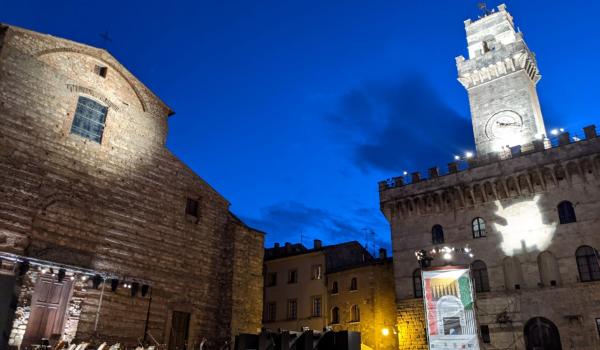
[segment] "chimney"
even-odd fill
[[[316,249],[320,249],[322,246],[322,241],[318,239],[314,239],[314,243],[313,248]]]
[[[291,253],[291,244],[290,242],[286,242],[285,245],[285,252],[287,253]]]
[[[421,181],[421,174],[418,172],[413,172],[411,177],[412,177],[412,181],[410,182],[414,183],[417,183]]]
[[[433,168],[429,168],[428,173],[429,171],[429,178],[435,178],[439,176],[439,171],[438,167],[431,167]]]
[[[379,259],[383,260],[387,259],[387,252],[385,248],[380,248],[379,251]]]
[[[394,177],[392,178],[395,185],[395,187],[400,187],[404,185],[404,177]]]
[[[458,163],[456,162],[450,162],[452,163],[448,163],[448,172],[451,173],[457,173],[458,171]]]
[[[559,145],[566,145],[570,143],[570,136],[569,132],[564,132],[560,134],[558,138],[559,140]]]
[[[274,243],[274,248],[279,248],[280,246],[281,245],[277,242]]]
[[[584,127],[584,131],[586,138],[587,139],[591,139],[597,137],[596,126],[594,125],[589,125],[591,126]]]
[[[535,151],[540,151],[544,150],[544,140],[539,140],[537,139],[532,141],[533,147]]]

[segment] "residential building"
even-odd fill
[[[395,304],[393,276],[391,258],[387,257],[385,250],[381,250],[379,258],[375,258],[359,243],[355,241],[333,245],[323,246],[320,240],[315,240],[312,249],[307,248],[303,245],[287,243],[281,247],[277,242],[274,247],[265,249],[265,258],[264,327],[273,330],[281,329],[299,331],[306,327],[320,331],[326,329],[360,331],[363,347],[375,349],[395,349],[396,339],[393,332],[395,328]]]

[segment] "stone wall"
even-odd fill
[[[260,324],[262,252],[262,233],[249,229],[231,215],[228,202],[164,147],[170,109],[105,51],[57,38],[13,27],[2,26],[4,34],[0,55],[0,220],[1,250],[91,269],[127,278],[148,281],[153,286],[148,330],[161,344],[168,341],[170,316],[175,309],[192,313],[189,342],[193,344],[206,336],[214,347],[229,339],[236,329],[254,329]],[[97,333],[93,329],[100,291],[90,289],[73,297],[67,329],[77,328],[76,338],[120,341],[133,346],[142,337],[150,298],[133,298],[121,287],[116,293],[104,293]],[[79,95],[87,96],[109,107],[102,142],[97,143],[69,133]],[[200,204],[198,219],[184,215],[187,197],[198,200]],[[107,67],[107,77],[103,78],[93,72],[96,65]],[[25,295],[20,302],[24,308],[28,299]],[[243,293],[248,306],[239,297]]]
[[[424,350],[428,349],[427,342],[426,328],[423,303],[421,299],[405,299],[397,302],[397,318],[398,336],[399,350]]]
[[[443,225],[445,245],[461,247],[469,244],[475,253],[474,259],[456,256],[454,262],[458,264],[468,264],[477,258],[486,264],[489,277],[490,292],[478,293],[476,304],[479,324],[489,326],[492,343],[485,348],[524,348],[523,331],[526,322],[533,317],[545,317],[557,325],[564,348],[593,349],[600,347],[595,319],[600,317],[600,309],[596,300],[600,297],[600,282],[580,282],[575,253],[578,247],[585,245],[600,249],[600,240],[597,234],[600,220],[600,139],[591,135],[585,140],[474,167],[467,170],[390,189],[381,191],[382,207],[392,227],[397,299],[402,303],[412,298],[413,290],[412,273],[418,266],[414,253],[417,249],[433,249],[431,229],[436,224]],[[556,205],[565,200],[574,204],[577,222],[560,224]],[[472,220],[477,217],[484,218],[486,225],[485,237],[475,238],[472,231]],[[548,264],[542,264],[542,256],[556,261],[554,286],[541,276],[549,270]],[[439,257],[433,265],[443,264]]]

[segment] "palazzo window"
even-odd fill
[[[277,273],[275,272],[273,273],[269,273],[267,274],[266,285],[268,287],[277,285]]]
[[[350,290],[351,291],[356,291],[358,288],[357,283],[357,279],[358,278],[354,277],[351,279]]]
[[[490,290],[487,268],[486,264],[482,260],[477,260],[471,264],[471,270],[476,292],[489,292]]]
[[[77,105],[71,129],[71,134],[76,134],[83,137],[101,144],[108,108],[91,99],[86,97],[80,96]]]
[[[353,305],[351,308],[351,318],[350,322],[359,322],[360,320],[360,310],[358,305]]]
[[[298,282],[298,272],[295,268],[294,270],[289,270],[288,273],[288,283],[290,284],[294,284]]]
[[[485,237],[486,235],[486,226],[485,222],[482,218],[478,217],[479,218],[475,218],[472,222],[472,230],[473,236],[474,238],[478,238]]]
[[[443,229],[441,225],[434,225],[432,228],[432,243],[435,244],[443,244],[444,242],[444,234]]]
[[[340,322],[339,309],[336,305],[336,307],[332,308],[331,315],[331,324],[339,324]]]
[[[297,299],[289,299],[287,303],[287,319],[291,320],[296,319],[297,319]]]
[[[320,265],[313,265],[311,269],[311,279],[314,280],[320,280],[322,277],[322,265],[318,264]]]
[[[321,317],[322,300],[321,296],[314,296],[312,297],[311,298],[311,303],[312,307],[311,314],[312,317]]]
[[[583,282],[597,281],[600,280],[600,266],[598,262],[598,258],[597,253],[595,249],[589,246],[580,246],[576,251],[576,260],[578,268],[580,281]]]
[[[199,216],[198,212],[199,206],[199,201],[191,198],[187,198],[186,209],[186,215],[192,216],[197,218]]]
[[[332,284],[332,286],[331,293],[334,294],[338,294],[338,282],[336,281],[335,280]]]
[[[562,201],[557,207],[560,225],[561,224],[566,224],[574,222],[576,222],[576,218],[574,208],[572,203],[568,201]]]
[[[270,302],[267,304],[266,317],[266,321],[268,321],[272,322],[276,320],[276,302]]]

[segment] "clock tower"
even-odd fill
[[[525,148],[529,147],[534,139],[545,137],[546,133],[536,89],[536,85],[541,76],[538,70],[534,53],[529,50],[520,31],[515,30],[512,16],[506,11],[506,7],[503,3],[496,11],[486,11],[477,21],[466,20],[465,25],[468,47],[468,60],[461,56],[456,58],[458,73],[458,79],[468,92],[473,128],[478,156],[483,156],[489,153],[502,151],[509,147],[521,145]]]

